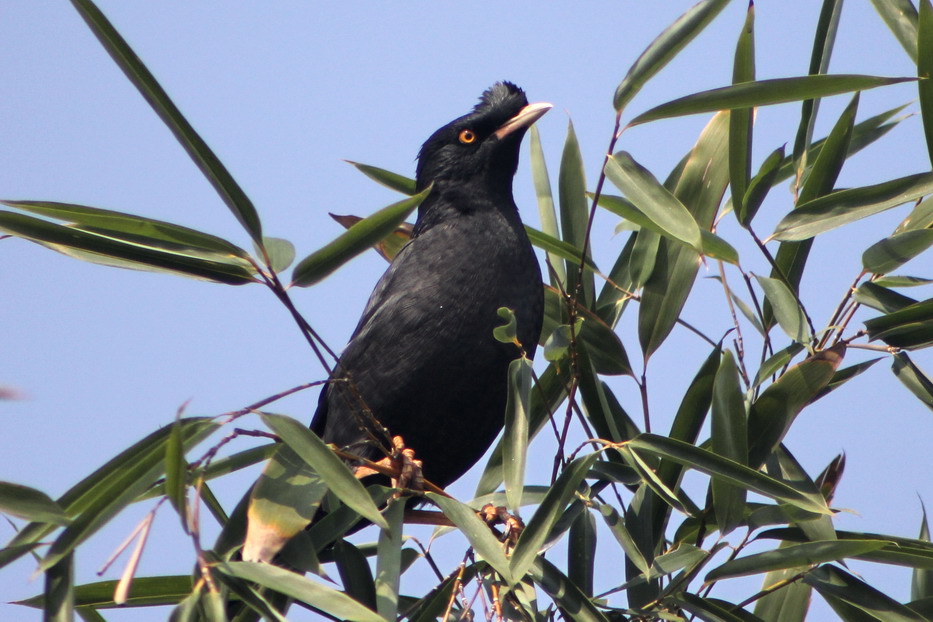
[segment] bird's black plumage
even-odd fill
[[[375,461],[383,457],[388,436],[400,435],[423,463],[424,478],[444,487],[459,477],[483,455],[502,428],[507,395],[507,366],[521,353],[515,345],[502,343],[493,338],[493,329],[503,321],[496,315],[499,307],[511,307],[517,318],[518,337],[528,355],[533,356],[542,326],[543,296],[540,270],[513,200],[512,186],[521,140],[528,126],[551,106],[544,104],[529,105],[523,91],[509,82],[498,83],[489,88],[472,111],[439,129],[424,143],[417,161],[417,189],[434,186],[419,210],[411,241],[400,251],[376,286],[334,373],[334,379],[322,393],[311,427],[327,441]],[[388,431],[388,435],[372,423],[372,416]]]

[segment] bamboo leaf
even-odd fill
[[[574,517],[569,531],[567,561],[568,577],[588,598],[593,596],[593,583],[595,568],[595,560],[597,545],[597,536],[595,520],[590,512],[585,511]]]
[[[176,419],[172,424],[165,452],[165,486],[166,494],[180,518],[183,530],[188,534],[187,507],[187,474],[188,464],[184,457],[181,421],[182,409],[179,409]]]
[[[509,561],[506,557],[501,543],[496,539],[487,525],[482,521],[474,510],[454,499],[433,493],[426,493],[426,497],[441,509],[444,514],[459,528],[476,552],[512,586],[516,581],[512,572]]]
[[[139,577],[134,580],[133,585],[124,607],[138,607],[176,604],[191,592],[193,585],[191,574],[168,576]],[[75,586],[74,591],[74,606],[98,609],[106,609],[119,607],[113,600],[113,596],[117,581],[109,580]],[[35,608],[43,608],[45,601],[45,593],[14,603]]]
[[[754,81],[695,93],[655,107],[635,117],[628,125],[634,125],[667,118],[696,114],[785,103],[865,90],[915,80],[907,77],[884,77],[861,75],[813,75],[809,76]]]
[[[252,203],[218,158],[185,118],[143,63],[94,3],[89,0],[72,0],[72,3],[110,56],[166,125],[215,189],[237,219],[256,242],[262,242],[262,229],[259,217]]]
[[[933,6],[929,0],[919,0],[919,11],[917,23],[917,62],[919,101],[925,137],[931,164],[933,164]]]
[[[918,34],[918,13],[911,0],[871,0],[873,5],[915,64],[918,62],[918,48],[917,44]]]
[[[708,582],[723,579],[762,573],[769,571],[803,566],[807,566],[854,557],[882,548],[891,543],[881,540],[828,540],[798,544],[761,553],[749,555],[728,561],[708,573],[704,581]]]
[[[865,325],[871,340],[881,339],[889,345],[899,348],[917,348],[933,343],[933,299],[927,299],[879,317],[866,320]]]
[[[525,477],[525,470],[529,437],[529,412],[532,387],[532,362],[524,356],[511,362],[508,377],[508,392],[503,437],[503,466],[504,480],[509,509],[516,514],[520,510]]]
[[[385,622],[385,618],[359,603],[344,593],[311,580],[297,573],[268,564],[249,562],[225,562],[217,565],[216,569],[227,575],[253,582],[274,590],[340,619],[362,622]]]
[[[524,529],[513,552],[510,564],[510,570],[514,579],[519,580],[528,572],[556,522],[577,490],[598,455],[593,453],[577,458],[566,466]]]
[[[540,139],[540,133],[537,125],[533,125],[529,128],[530,150],[530,165],[537,201],[539,218],[541,223],[541,233],[555,240],[560,240],[560,235],[550,180]],[[566,283],[566,273],[563,263],[558,259],[566,257],[546,249],[548,253],[548,260],[551,268],[555,273],[552,278],[551,286],[556,286],[555,279],[560,283]],[[526,230],[531,238],[531,233],[526,225]]]
[[[659,243],[655,262],[650,276],[644,285],[638,320],[639,340],[646,359],[664,342],[678,319],[695,280],[699,265],[699,257],[694,249],[662,239]],[[729,180],[728,163],[728,114],[716,114],[706,127],[681,168],[675,171],[666,187],[673,187],[673,194],[691,213],[701,230],[711,228]]]
[[[699,227],[693,216],[676,197],[655,179],[653,175],[634,160],[630,154],[623,151],[615,154],[607,159],[605,172],[608,178],[631,200],[635,207],[665,233],[698,250],[702,250]]]
[[[246,561],[256,561],[270,563],[291,538],[302,532],[313,519],[328,488],[322,477],[289,446],[284,445],[279,447],[267,464],[249,495],[248,526],[243,545],[242,558]]]
[[[61,253],[86,261],[110,266],[169,273],[234,285],[257,282],[252,267],[239,258],[224,254],[184,247],[168,248],[163,244],[157,247],[142,243],[135,239],[130,241],[112,236],[102,229],[93,231],[60,225],[12,212],[0,211],[0,230],[29,240]]]
[[[28,520],[55,525],[64,525],[69,522],[61,506],[41,491],[22,485],[0,481],[0,512]]]
[[[585,240],[589,213],[586,197],[586,184],[582,156],[572,122],[568,122],[567,136],[564,145],[558,178],[558,191],[560,206],[561,229],[564,241],[576,248],[583,249]],[[582,301],[587,308],[595,297],[593,274],[579,275],[579,264],[568,261],[566,266],[567,274],[566,291],[575,291],[579,277],[583,277]],[[592,254],[586,248],[588,257]]]
[[[742,223],[745,213],[744,198],[747,191],[751,175],[751,163],[753,116],[753,110],[749,108],[738,108],[730,111],[729,152],[730,184],[733,206]],[[733,84],[755,81],[754,4],[750,2],[747,11],[745,21],[736,46],[733,64]]]
[[[580,589],[555,566],[543,557],[538,557],[530,567],[529,573],[534,581],[561,609],[562,613],[574,622],[609,622],[609,620]]]
[[[751,222],[771,188],[777,181],[784,158],[785,149],[783,145],[774,151],[765,159],[756,175],[749,181],[745,195],[741,202],[741,209],[736,209],[736,214],[742,226],[748,226]]]
[[[922,622],[924,618],[864,582],[832,565],[825,565],[804,576],[803,580],[820,593],[838,613],[840,603],[848,606],[887,622]]]
[[[933,229],[922,229],[905,231],[884,239],[874,244],[864,251],[862,258],[862,263],[865,271],[874,274],[886,274],[896,269],[933,246]]]
[[[919,399],[929,408],[933,411],[933,380],[911,360],[907,354],[903,352],[895,354],[892,369],[896,377]]]
[[[40,563],[40,571],[53,566],[70,553],[82,542],[99,529],[163,475],[165,468],[165,441],[159,438],[160,442],[149,444],[137,459],[127,460],[125,465],[116,472],[108,470],[107,465],[97,473],[104,471],[107,476],[94,481],[85,494],[73,503],[66,502],[64,497],[58,500],[68,516],[74,516],[72,521],[55,540]],[[182,420],[183,449],[190,448],[211,434],[220,425],[208,419],[198,418],[186,418]],[[23,536],[25,529],[17,535]]]
[[[917,600],[933,596],[933,569],[915,568],[912,573],[911,590],[911,600]],[[930,531],[925,506],[921,503],[922,514],[918,540],[925,542],[930,542]]]
[[[777,500],[785,502],[804,510],[821,514],[831,513],[823,499],[800,491],[788,484],[772,478],[762,473],[711,452],[680,441],[652,434],[641,434],[626,445],[634,450],[645,451],[675,461],[687,467]]]
[[[294,269],[292,285],[306,287],[315,284],[329,275],[343,264],[391,234],[417,206],[423,202],[430,192],[429,188],[416,195],[388,206],[367,217],[355,224],[344,233],[323,247],[304,258]]]
[[[795,240],[804,240],[846,224],[881,212],[929,194],[933,192],[933,173],[923,173],[908,176],[874,185],[837,191],[802,204],[782,219],[771,236],[782,241]]]
[[[709,24],[728,3],[728,0],[702,0],[682,15],[669,26],[646,48],[628,71],[625,77],[616,89],[613,100],[614,109],[620,114],[625,107],[647,82],[655,75]]]
[[[749,414],[749,465],[753,467],[760,466],[784,437],[794,420],[801,410],[815,398],[830,381],[845,356],[845,344],[840,344],[829,349],[818,352],[802,362],[790,368],[776,381],[765,390],[751,406]]]
[[[402,569],[401,565],[402,535],[405,503],[405,499],[392,499],[385,512],[386,521],[389,527],[380,531],[378,546],[377,568],[375,582],[377,609],[380,615],[387,620],[393,620],[397,618],[399,602],[399,586]]]
[[[806,317],[795,296],[782,280],[755,275],[758,282],[764,291],[767,299],[780,326],[789,337],[796,342],[803,344],[809,343],[812,339]]]
[[[747,416],[743,395],[740,387],[738,370],[731,352],[727,350],[723,354],[719,369],[716,375],[713,389],[712,412],[712,450],[717,454],[744,465],[748,459],[747,430]],[[724,481],[714,479],[711,485],[716,518],[720,531],[724,535],[732,531],[744,519],[746,494],[744,489],[735,487]]]
[[[268,413],[262,413],[263,422],[272,430],[303,460],[313,467],[330,489],[344,503],[365,518],[384,529],[389,526],[362,484],[352,473],[345,463],[333,453],[331,449],[305,425],[290,417]]]
[[[371,179],[382,185],[406,195],[412,196],[417,193],[416,182],[414,179],[374,166],[359,163],[347,160],[346,162],[351,165]]]

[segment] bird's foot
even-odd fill
[[[393,456],[389,459],[398,470],[399,474],[397,478],[392,479],[392,486],[401,490],[408,489],[418,491],[424,491],[424,481],[422,469],[422,461],[415,459],[415,451],[405,446],[402,436],[394,436],[392,440],[394,448]]]
[[[495,506],[492,504],[487,504],[482,507],[478,513],[481,519],[483,520],[491,527],[498,525],[504,525],[505,533],[500,535],[500,539],[507,544],[510,549],[514,547],[525,526],[523,522],[518,516],[510,514],[504,506]]]
[[[395,474],[391,479],[392,486],[397,489],[395,496],[401,496],[402,491],[411,490],[420,492],[424,490],[424,482],[422,470],[422,461],[415,459],[415,451],[405,446],[402,436],[396,436],[392,438],[393,444],[393,454],[375,463],[378,466]],[[361,478],[378,473],[379,471],[368,466],[361,466],[355,470],[356,477]]]

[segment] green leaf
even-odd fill
[[[385,622],[385,618],[359,603],[344,593],[311,580],[294,572],[268,564],[249,562],[225,562],[217,565],[216,569],[227,575],[253,582],[274,590],[340,619],[362,622]]]
[[[576,309],[577,317],[582,318],[583,322],[577,335],[577,342],[582,345],[599,373],[610,375],[626,374],[634,375],[626,352],[617,334],[601,318],[578,302]],[[545,286],[545,314],[542,335],[551,335],[554,330],[562,324],[562,314],[564,302],[559,292],[552,288]]]
[[[744,618],[733,612],[733,607],[726,603],[710,598],[704,598],[688,592],[683,592],[675,595],[671,598],[680,608],[705,622],[745,622]]]
[[[766,622],[804,622],[810,607],[812,589],[804,583],[795,579],[804,568],[792,568],[784,570],[772,571],[765,574],[762,580],[762,589],[766,589],[780,582],[791,582],[780,589],[766,594],[755,603],[754,614]],[[790,545],[782,542],[781,547]]]
[[[103,517],[104,522],[138,494],[137,484],[132,484],[140,472],[146,475],[139,479],[154,481],[159,478],[164,468],[165,444],[171,428],[163,427],[120,453],[57,499],[57,503],[68,517],[80,516],[82,523],[78,528],[82,530],[95,529],[101,525],[87,524],[97,519],[102,508],[114,513]],[[39,542],[55,529],[55,525],[44,522],[33,522],[21,529],[0,553],[0,568],[30,551],[33,544]],[[216,428],[215,424],[208,418],[185,418],[184,426],[185,445],[189,447],[202,440]],[[132,490],[127,490],[128,485],[132,485]],[[114,509],[106,506],[112,503]]]
[[[770,376],[789,363],[804,347],[800,344],[796,342],[779,351],[763,362],[752,383],[752,387],[758,387]]]
[[[71,502],[66,500],[71,491],[57,501],[65,509],[66,515],[74,517],[72,521],[58,536],[40,563],[40,571],[53,566],[70,553],[82,542],[94,533],[159,479],[165,471],[165,443],[161,442],[150,443],[135,459],[130,459],[118,470],[112,471],[108,468],[123,457],[125,452],[79,485],[85,494]],[[211,420],[202,418],[186,418],[182,420],[183,430],[183,449],[188,449],[208,437],[219,425]],[[14,542],[27,532],[28,527],[20,532]],[[154,434],[143,441],[153,439]]]
[[[579,335],[583,322],[583,318],[578,317],[572,331],[570,325],[564,324],[558,326],[553,329],[544,344],[543,355],[546,361],[556,362],[561,360],[569,355],[572,342],[574,336]]]
[[[874,280],[874,284],[887,288],[910,287],[916,287],[933,283],[933,279],[918,277],[899,275],[889,275]]]
[[[929,299],[908,306],[880,317],[870,319],[865,321],[870,340],[880,339],[889,345],[899,348],[917,348],[933,343],[933,299]]]
[[[558,191],[560,206],[561,229],[564,241],[576,248],[583,249],[585,241],[589,212],[586,197],[586,184],[582,156],[572,122],[568,122],[568,130],[563,150],[558,179]],[[587,308],[594,297],[594,284],[592,274],[579,275],[579,263],[567,261],[567,278],[564,291],[572,292],[576,291],[578,275],[583,277],[583,285],[581,301]],[[591,253],[586,249],[588,258]]]
[[[754,275],[764,291],[766,297],[780,326],[789,337],[796,342],[804,344],[809,343],[812,339],[806,317],[795,296],[782,280]]]
[[[191,574],[184,575],[145,577],[138,577],[134,580],[127,602],[122,608],[176,604],[191,592],[193,585]],[[119,607],[112,599],[118,581],[110,580],[76,586],[74,590],[74,607],[100,608],[105,609]],[[20,605],[36,608],[44,608],[45,594],[42,594],[14,603]]]
[[[616,89],[613,100],[613,106],[619,114],[649,80],[665,66],[709,24],[728,3],[728,0],[703,0],[691,8],[677,19],[649,44],[628,71],[625,77]]]
[[[636,208],[666,234],[698,250],[702,250],[700,235],[700,229],[692,215],[674,195],[660,184],[650,172],[635,161],[629,153],[621,151],[607,159],[605,171],[607,176],[632,202]]]
[[[567,561],[568,575],[571,581],[588,597],[593,597],[593,581],[595,569],[595,560],[597,544],[597,536],[595,520],[590,512],[585,511],[574,517],[569,531]]]
[[[808,72],[811,75],[827,74],[838,28],[843,3],[842,0],[824,0],[815,30]],[[796,165],[796,181],[794,188],[795,192],[809,164],[809,153],[820,99],[809,99],[802,102],[801,117],[793,148],[793,159]]]
[[[762,573],[769,571],[804,566],[809,566],[853,557],[882,548],[891,543],[881,540],[826,540],[799,544],[760,553],[749,555],[728,561],[708,573],[705,582]]]
[[[413,225],[404,221],[392,232],[374,245],[373,248],[385,259],[390,263],[398,253],[411,239],[413,229]],[[364,219],[360,217],[351,215],[340,215],[329,213],[332,218],[347,230],[357,223]]]
[[[771,236],[782,241],[803,240],[846,224],[884,211],[933,192],[933,173],[923,173],[904,177],[874,185],[837,191],[802,204],[782,219]]]
[[[530,165],[537,201],[539,218],[541,223],[541,234],[557,241],[561,240],[550,180],[540,139],[540,133],[537,125],[533,125],[529,128],[530,148]],[[551,276],[551,285],[556,286],[555,278],[560,283],[566,283],[566,273],[563,263],[558,259],[567,257],[546,248],[548,252],[548,261],[555,274]],[[540,233],[525,226],[532,243],[544,248],[533,241],[531,230]],[[571,244],[567,247],[575,249]]]
[[[598,508],[603,519],[625,554],[627,559],[639,569],[642,573],[647,574],[650,566],[642,554],[633,536],[630,532],[616,509],[608,504],[599,504]]]
[[[172,424],[165,452],[165,486],[166,494],[179,516],[184,532],[188,534],[187,505],[187,482],[188,464],[184,456],[181,420],[182,409],[179,409],[176,419]]]
[[[631,222],[644,230],[657,233],[675,241],[681,242],[683,241],[664,229],[644,214],[632,203],[624,198],[605,194],[601,194],[598,202],[599,206]],[[738,252],[727,241],[715,234],[700,228],[700,251],[704,255],[738,265]],[[656,253],[657,243],[653,242],[654,249]]]
[[[918,13],[911,0],[871,0],[873,5],[915,64],[918,62]]]
[[[856,302],[886,313],[893,312],[917,302],[916,300],[881,286],[877,282],[867,281],[859,286],[855,291],[853,296]]]
[[[713,390],[711,429],[712,450],[717,454],[744,465],[748,459],[747,432],[747,416],[743,394],[740,387],[738,370],[731,352],[727,350],[723,354],[719,369],[716,375]],[[727,534],[740,524],[744,517],[746,493],[744,489],[735,487],[724,481],[714,479],[711,484],[716,520],[722,535]]]
[[[255,241],[260,242],[262,238],[262,230],[259,217],[252,203],[221,162],[188,122],[139,58],[99,9],[89,0],[72,0],[72,3],[110,56],[166,125],[215,189],[237,219]]]
[[[328,489],[327,482],[288,445],[281,445],[266,465],[249,495],[248,527],[243,546],[242,558],[247,561],[258,561],[270,563],[289,540],[304,530],[316,514],[320,504]]]
[[[385,512],[388,528],[380,530],[378,546],[377,568],[375,582],[377,609],[380,615],[387,620],[393,620],[397,617],[399,601],[399,587],[401,571],[401,552],[404,511],[406,500],[401,498],[391,500]]]
[[[751,222],[771,188],[776,184],[784,159],[785,147],[783,146],[774,151],[765,159],[756,175],[749,181],[745,195],[740,204],[741,208],[736,210],[736,215],[742,225],[747,227]]]
[[[454,499],[433,493],[426,493],[426,497],[441,509],[445,516],[453,522],[468,540],[474,549],[505,581],[511,585],[515,583],[509,562],[504,553],[502,544],[495,538],[489,527],[482,521],[474,510]]]
[[[349,596],[371,609],[376,609],[376,596],[374,580],[371,569],[366,557],[359,548],[345,540],[339,540],[333,544],[333,557],[339,573],[341,581]]]
[[[384,186],[410,196],[415,195],[417,192],[415,180],[411,178],[374,166],[359,163],[347,160],[346,162],[350,164],[369,178]]]
[[[27,520],[55,525],[65,525],[69,522],[62,508],[54,501],[44,493],[38,490],[22,485],[0,481],[0,512],[12,515]]]
[[[790,368],[776,381],[765,390],[751,406],[749,414],[749,465],[755,468],[760,466],[784,437],[794,420],[801,410],[815,398],[830,381],[845,356],[845,344],[840,344],[829,349],[818,352],[802,362]]]
[[[74,554],[70,552],[53,565],[45,570],[44,609],[43,622],[72,622],[73,618],[75,597],[74,578]]]
[[[917,63],[919,100],[925,138],[931,163],[933,163],[933,6],[929,0],[919,0],[919,11],[917,25]]]
[[[245,250],[220,237],[171,223],[126,213],[73,204],[43,201],[0,201],[8,206],[72,224],[85,230],[102,230],[119,239],[124,234],[126,240],[148,240],[148,245],[168,249],[187,249],[191,251],[201,251],[205,256],[218,255],[248,259],[249,255]]]
[[[789,484],[772,478],[760,472],[708,451],[683,442],[661,436],[644,433],[628,442],[627,447],[646,452],[672,460],[690,468],[776,500],[788,503],[803,510],[823,514],[831,514],[823,498],[802,492]]]
[[[928,249],[933,243],[933,229],[922,229],[902,232],[884,239],[874,244],[865,251],[862,256],[862,261],[865,271],[874,274],[887,274]]]
[[[837,612],[839,602],[886,622],[921,622],[925,619],[916,613],[850,574],[832,565],[825,565],[805,575],[802,580],[818,591]]]
[[[745,212],[743,201],[749,185],[751,173],[751,156],[753,136],[753,110],[749,108],[738,108],[730,111],[729,154],[730,183],[733,207],[742,223]],[[754,4],[749,3],[744,24],[737,43],[733,63],[733,84],[755,81],[755,59],[754,26],[755,15]]]
[[[927,229],[933,227],[933,197],[930,197],[917,204],[895,230],[895,234],[907,231],[923,229]]]
[[[656,261],[650,276],[644,285],[638,320],[639,339],[646,359],[663,343],[678,320],[699,268],[699,257],[693,248],[663,239],[659,242]],[[710,230],[729,180],[728,163],[728,114],[718,114],[707,124],[678,174],[673,174],[667,187],[673,187],[673,194],[690,212],[701,229]]]
[[[919,568],[915,568],[912,573],[911,590],[911,600],[917,600],[933,596],[933,569]],[[922,516],[918,539],[924,542],[930,542],[930,532],[929,525],[925,508],[921,501]]]
[[[518,581],[528,572],[556,522],[561,516],[598,455],[591,453],[574,460],[566,466],[522,532],[513,552],[510,564],[512,576]]]
[[[500,307],[497,311],[498,317],[506,322],[504,324],[497,326],[493,329],[493,335],[496,340],[503,343],[511,343],[520,345],[517,339],[517,321],[514,312],[510,309],[506,307]]]
[[[609,620],[580,589],[555,566],[543,557],[538,557],[529,569],[529,573],[534,581],[559,607],[566,619],[575,622],[609,622]]]
[[[364,487],[347,466],[326,444],[305,425],[290,417],[262,412],[261,416],[265,424],[283,440],[296,454],[316,471],[335,495],[345,504],[365,518],[385,530],[388,525]]]
[[[101,228],[91,231],[71,226],[64,226],[16,213],[0,211],[0,230],[29,240],[66,255],[86,261],[110,266],[168,273],[235,285],[257,282],[253,268],[241,258],[225,254],[160,242],[158,247],[139,242],[137,237],[130,241],[109,235]]]
[[[510,362],[508,377],[508,397],[506,406],[503,439],[503,473],[509,510],[516,513],[520,510],[522,500],[529,435],[529,412],[532,387],[532,362],[524,356]]]
[[[430,192],[430,187],[414,196],[386,207],[356,223],[344,233],[326,245],[306,257],[294,268],[292,285],[306,287],[319,282],[352,258],[379,242],[392,233],[418,205],[422,203]]]
[[[882,77],[862,75],[813,75],[809,76],[754,81],[695,93],[655,107],[637,116],[630,122],[629,126],[662,119],[688,115],[793,102],[874,88],[914,80],[906,77]]]
[[[272,270],[278,273],[287,269],[295,259],[296,250],[293,244],[289,241],[285,239],[272,237],[263,237],[263,246],[268,254]]]
[[[907,354],[902,351],[894,355],[894,360],[892,366],[893,373],[909,390],[929,408],[933,411],[933,380],[911,360]]]
[[[581,262],[582,255],[578,248],[566,242],[530,227],[525,225],[524,229],[531,243],[535,246],[548,252],[549,256],[553,255],[552,261],[552,265],[556,268],[564,269],[563,266],[556,258],[561,258],[566,260],[578,269]],[[597,272],[598,270],[595,264],[589,256],[584,261],[584,266],[592,271]]]

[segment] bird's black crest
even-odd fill
[[[480,112],[487,109],[500,107],[515,108],[519,109],[527,104],[527,98],[524,92],[521,88],[510,82],[506,81],[496,83],[484,91],[479,102],[474,109],[475,112]]]

